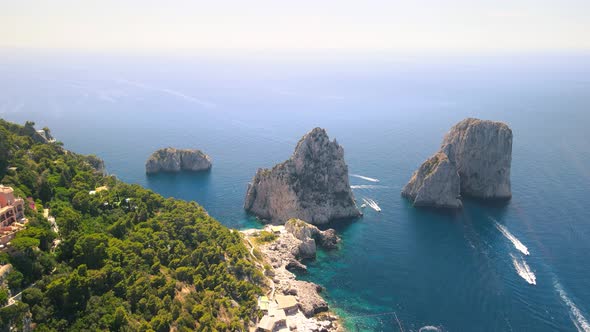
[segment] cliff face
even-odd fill
[[[94,155],[87,155],[86,158],[89,164],[98,172],[104,174],[106,174],[106,169],[105,164],[103,160]]]
[[[455,167],[449,160],[446,154],[439,152],[422,164],[420,168],[413,174],[409,182],[402,190],[402,195],[412,200],[415,206],[426,206],[452,208],[461,208],[462,204],[459,198],[460,194],[460,181],[459,176]]]
[[[330,141],[326,131],[320,128],[315,128],[300,140],[291,158],[284,162],[275,166],[271,169],[259,169],[248,187],[244,206],[246,210],[256,215],[260,218],[276,223],[283,223],[290,218],[297,218],[305,220],[313,224],[323,224],[335,219],[361,216],[361,212],[357,209],[348,179],[348,168],[344,160],[344,153],[342,147],[335,141]]]
[[[512,147],[512,131],[505,123],[469,118],[458,123],[445,135],[440,151],[421,165],[402,191],[402,195],[411,199],[416,206],[427,206],[457,208],[462,206],[459,195],[488,199],[509,199],[511,195],[510,174]]]
[[[211,162],[210,157],[199,150],[177,149],[169,147],[167,148],[158,150],[151,155],[146,162],[146,173],[168,172],[191,171],[201,171],[210,169],[212,165]]]
[[[441,149],[456,165],[461,181],[461,194],[480,198],[501,199],[511,198],[511,191],[510,174],[513,138],[511,129],[505,123],[468,118],[455,125],[445,136]]]
[[[298,219],[290,219],[285,224],[285,230],[293,235],[297,239],[301,241],[298,256],[305,258],[313,258],[316,254],[316,250],[318,245],[322,247],[330,249],[335,248],[337,244],[340,240],[333,229],[329,229],[324,231],[319,230],[316,226],[309,224],[302,220]]]

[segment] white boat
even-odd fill
[[[373,209],[378,212],[381,212],[381,209],[375,201],[371,199],[365,198],[363,198],[364,203],[366,203],[363,205],[371,207]]]

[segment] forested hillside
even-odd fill
[[[14,294],[23,289],[22,302],[0,308],[0,330],[6,330],[11,326],[22,328],[23,318],[32,313],[31,320],[37,331],[79,331],[90,330],[133,331],[246,330],[248,323],[257,315],[256,296],[261,293],[262,276],[251,259],[239,232],[233,232],[211,217],[197,203],[165,198],[137,185],[129,185],[96,170],[96,157],[79,155],[65,150],[59,142],[49,143],[38,137],[31,122],[22,127],[0,119],[0,183],[14,188],[15,194],[23,198],[32,197],[36,203],[35,211],[27,205],[26,213],[29,223],[26,229],[18,233],[7,252],[0,253],[0,264],[11,263],[14,268],[0,290],[6,295],[8,288]],[[59,226],[59,234],[55,233],[41,212],[47,207]],[[53,249],[56,238],[60,243]]]

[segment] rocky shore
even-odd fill
[[[242,232],[253,251],[258,250],[263,256],[265,263],[264,274],[268,277],[270,286],[268,297],[271,301],[278,295],[296,296],[297,302],[297,312],[287,315],[287,330],[324,332],[333,331],[342,331],[338,317],[331,312],[327,303],[321,296],[321,286],[305,281],[297,280],[293,270],[306,271],[307,267],[301,263],[301,259],[315,257],[317,245],[326,248],[335,248],[340,239],[336,235],[334,230],[321,231],[316,227],[298,219],[291,219],[283,226],[268,226],[263,230],[246,230]],[[260,241],[263,236],[266,241]]]

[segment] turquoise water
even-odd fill
[[[234,228],[261,227],[257,221],[244,213],[242,206],[247,183],[259,167],[269,167],[289,157],[299,137],[317,125],[323,127],[344,147],[350,173],[379,179],[378,183],[351,176],[351,185],[370,186],[353,189],[357,198],[373,198],[384,211],[366,210],[363,218],[332,225],[343,239],[339,249],[320,253],[301,277],[324,286],[326,298],[352,331],[417,331],[428,325],[446,331],[589,331],[590,310],[590,213],[587,207],[590,190],[590,58],[582,56],[461,57],[392,57],[386,60],[354,58],[330,61],[320,59],[280,60],[140,57],[48,56],[13,57],[0,55],[0,117],[19,122],[30,119],[52,128],[55,136],[76,152],[97,154],[106,161],[109,172],[128,182],[139,183],[165,195],[199,202],[222,223]],[[400,196],[400,190],[420,163],[436,151],[445,132],[455,123],[468,116],[505,121],[514,131],[512,176],[513,200],[501,206],[466,200],[464,210],[453,213],[416,209]],[[212,156],[214,165],[210,173],[144,175],[144,161],[154,149],[167,146],[199,148]],[[512,259],[527,263],[537,279],[533,286],[518,274]],[[526,257],[495,225],[502,225],[529,250]]]

